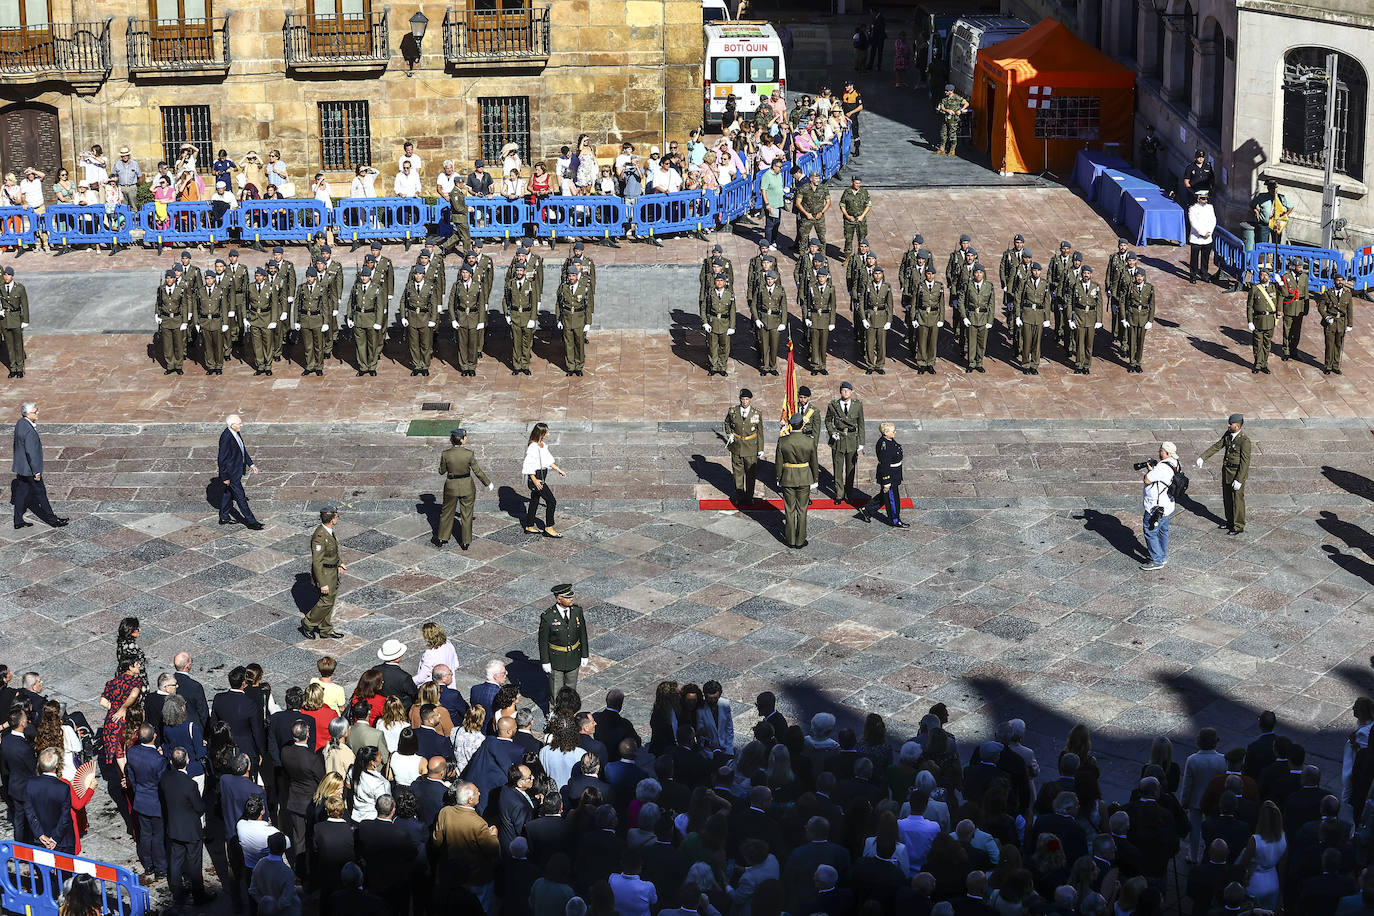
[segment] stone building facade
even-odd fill
[[[427,192],[443,159],[453,158],[465,172],[473,159],[516,141],[524,161],[553,157],[584,132],[607,154],[624,141],[657,142],[668,136],[682,138],[701,121],[703,41],[699,0],[523,0],[470,0],[475,8],[428,2],[382,4],[380,0],[86,0],[0,0],[0,156],[7,171],[33,163],[55,175],[56,164],[73,168],[77,155],[98,142],[108,156],[127,144],[146,170],[187,140],[212,157],[222,147],[238,160],[249,150],[278,150],[301,189],[316,170],[327,171],[339,196],[356,164],[374,164],[388,190],[403,139],[413,139],[423,160]],[[417,14],[428,21],[418,44],[411,33]]]

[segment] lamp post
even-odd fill
[[[418,10],[409,18],[410,36],[413,47],[412,51],[408,58],[411,72],[420,59],[422,43],[427,30],[428,19],[422,11]]]

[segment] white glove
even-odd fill
[[[1148,330],[1152,328],[1152,322],[1147,322],[1144,326],[1144,330]]]
[[[506,319],[508,325],[512,325],[512,317],[508,315],[507,314]]]
[[[534,329],[537,323],[533,320],[527,321],[527,329]]]
[[[403,317],[401,321],[403,327],[409,327],[409,320]]]
[[[1051,322],[1047,320],[1043,322],[1042,327],[1047,328],[1051,327]]]
[[[864,447],[861,443],[859,446],[858,444],[856,451],[858,452],[862,452],[864,448]]]
[[[764,325],[761,319],[755,319],[755,323],[758,328],[762,329]]]
[[[558,320],[557,325],[558,330],[562,330],[564,326],[562,322]]]
[[[373,330],[378,331],[382,330],[382,325],[380,324],[375,324],[372,326]]]
[[[831,436],[831,440],[833,441],[837,441],[839,437],[837,433],[832,433]]]
[[[727,336],[733,336],[735,332],[735,328],[729,328],[726,332]]]
[[[183,322],[180,326],[180,331],[186,331],[188,327],[187,323]]]
[[[870,329],[871,327],[869,320],[865,318],[861,321],[865,329]]]
[[[301,328],[300,322],[299,324],[298,322],[293,324],[293,330],[295,330],[299,331]]]
[[[987,323],[985,326],[986,329],[992,329],[993,325],[992,323]]]
[[[288,312],[282,312],[279,318],[280,321],[285,322],[288,317]]]
[[[490,483],[487,486],[488,491],[490,491],[494,490],[494,484]]]
[[[1078,326],[1076,322],[1070,320],[1069,324],[1070,330],[1076,330]]]
[[[832,331],[836,328],[834,324],[829,324],[827,328],[828,331]]]
[[[229,313],[228,311],[228,317],[232,318],[236,317],[236,313],[234,311],[230,311]]]
[[[726,439],[728,446],[732,444],[735,438],[735,434],[729,433]]]
[[[330,326],[326,324],[322,324],[321,328],[321,332],[323,333],[328,332]]]
[[[355,327],[355,320],[351,318],[347,318],[346,322],[349,328]]]
[[[1195,463],[1197,468],[1202,468],[1204,465],[1204,458],[1198,457]]]
[[[477,331],[478,330],[482,330],[486,327],[484,322],[479,322],[476,326]]]
[[[551,673],[552,669],[550,663],[543,663],[541,666],[545,673]]]
[[[436,327],[436,322],[432,321],[427,322],[429,328],[433,328]]]
[[[1248,323],[1247,327],[1249,331],[1253,332],[1255,329],[1255,325],[1252,323]]]
[[[459,326],[459,324],[456,320],[451,322],[452,327],[456,330]]]
[[[1334,319],[1328,318],[1322,320],[1326,324],[1331,324],[1333,320]]]
[[[227,324],[221,326],[221,332],[223,333],[227,333],[229,329],[228,325]]]
[[[786,325],[784,324],[779,324],[776,329],[776,330],[780,332],[784,330],[785,330]]]
[[[588,667],[589,663],[589,658],[582,658],[580,661],[580,668],[584,668]]]
[[[1098,322],[1094,324],[1094,328],[1097,329],[1101,329],[1103,326],[1101,322]]]
[[[1015,325],[1018,327],[1022,327],[1023,325],[1022,319],[1018,316],[1015,320]]]
[[[966,318],[962,320],[964,321],[963,322],[966,327],[971,327],[971,323],[970,319]]]
[[[884,330],[890,330],[891,326],[891,322],[887,322],[883,325]]]
[[[270,322],[268,326],[268,329],[276,329],[277,327],[277,323],[275,322]]]
[[[1233,481],[1232,486],[1233,491],[1239,491],[1242,487],[1242,482],[1238,481]]]
[[[757,458],[761,459],[764,457],[764,453],[761,449],[757,454]]]
[[[804,323],[806,327],[812,327],[813,323],[811,319],[805,319]]]
[[[290,304],[294,302],[294,297],[288,297],[288,304]]]
[[[944,322],[942,321],[937,321],[937,328],[943,328],[944,326]]]
[[[584,336],[584,340],[590,337],[590,329],[588,326],[584,326],[583,330]]]

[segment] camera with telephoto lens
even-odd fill
[[[1151,511],[1149,516],[1148,527],[1153,529],[1159,525],[1164,516],[1164,510],[1162,506],[1156,505]]]
[[[1145,461],[1139,462],[1132,465],[1134,470],[1144,470],[1153,469],[1158,463],[1158,459],[1153,459]]]

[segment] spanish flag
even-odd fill
[[[798,409],[797,394],[796,366],[794,352],[794,345],[789,335],[787,343],[787,360],[785,376],[785,386],[783,402],[782,423],[787,424]]]

